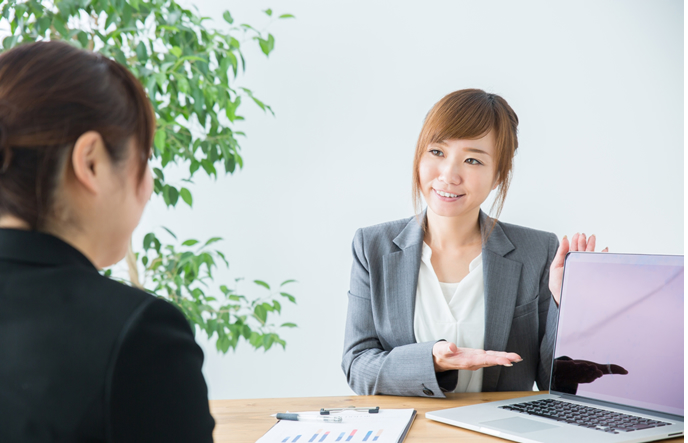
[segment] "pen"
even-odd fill
[[[307,415],[292,413],[279,413],[274,415],[278,420],[308,421],[314,421],[334,423],[335,422],[342,422],[342,416],[327,416]]]

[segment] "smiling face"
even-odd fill
[[[499,217],[509,188],[512,172],[513,158],[518,147],[517,130],[519,117],[502,97],[477,89],[463,89],[446,95],[431,108],[426,117],[417,141],[413,167],[412,195],[417,215],[422,211],[421,194],[429,205],[429,215],[435,213],[450,216],[472,213],[477,218],[480,207],[493,188],[497,190],[494,202],[489,212],[494,219]],[[435,190],[443,192],[444,196],[438,194]]]
[[[418,172],[420,188],[429,210],[440,216],[449,217],[477,216],[481,206],[492,190],[498,186],[496,167],[494,133],[491,131],[479,139],[452,139],[430,144],[422,154],[418,166]]]

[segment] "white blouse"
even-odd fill
[[[416,297],[414,317],[414,334],[418,343],[444,339],[454,343],[459,347],[483,349],[485,321],[484,290],[482,254],[478,255],[469,265],[469,274],[457,283],[447,283],[439,282],[431,263],[432,250],[427,244],[423,243]],[[457,387],[453,392],[481,392],[483,369],[474,371],[460,370]]]

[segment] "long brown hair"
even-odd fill
[[[126,68],[101,55],[76,48],[66,43],[53,41],[26,44],[0,54],[0,216],[12,215],[26,222],[34,230],[42,230],[50,218],[60,178],[76,140],[87,131],[95,131],[100,134],[112,160],[118,164],[128,156],[128,146],[132,137],[137,148],[139,177],[143,177],[155,130],[155,114],[141,84]]]
[[[498,183],[497,195],[490,212],[496,209],[495,218],[501,213],[510,183],[512,172],[512,160],[518,146],[517,132],[518,116],[503,98],[495,94],[491,94],[479,89],[465,89],[450,93],[434,105],[427,115],[418,139],[414,158],[412,194],[416,212],[420,211],[421,194],[420,187],[419,164],[422,156],[429,144],[454,139],[478,139],[493,129],[495,137],[496,161],[496,171]]]

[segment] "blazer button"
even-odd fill
[[[423,391],[423,393],[429,396],[434,396],[434,392],[431,390],[427,388],[424,388]]]

